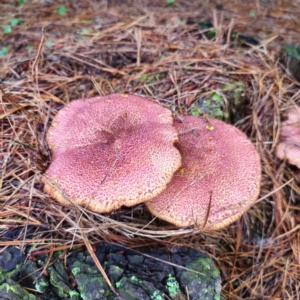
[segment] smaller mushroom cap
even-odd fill
[[[292,107],[287,112],[287,120],[283,121],[281,125],[279,141],[278,145],[276,147],[275,153],[278,158],[286,160],[292,165],[294,165],[300,169],[300,107]]]
[[[77,204],[88,208],[96,212],[109,212],[122,206],[131,206],[146,201],[159,194],[166,186],[181,163],[181,157],[179,152],[173,145],[178,139],[177,131],[173,126],[173,120],[171,111],[146,98],[135,95],[121,95],[113,94],[106,96],[72,101],[69,105],[59,111],[47,133],[47,141],[52,151],[52,161],[42,180],[45,185],[44,190],[61,203],[70,204],[70,200]]]
[[[162,219],[181,227],[192,226],[198,226],[207,230],[215,230],[226,226],[238,219],[250,206],[257,198],[260,190],[261,172],[260,158],[255,148],[245,134],[233,126],[216,119],[207,120],[200,118],[189,116],[183,118],[183,123],[175,120],[174,125],[179,133],[179,141],[177,146],[182,156],[182,166],[174,175],[166,190],[156,197],[146,202],[146,205],[152,214]]]

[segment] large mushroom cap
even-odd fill
[[[45,174],[46,176],[42,179],[45,185],[44,189],[57,200],[65,204],[70,204],[69,199],[96,212],[109,212],[123,205],[130,206],[143,202],[157,195],[164,189],[181,163],[181,157],[179,151],[172,145],[177,141],[178,137],[176,130],[173,126],[172,114],[169,110],[148,99],[134,95],[113,95],[73,101],[67,106],[59,111],[53,122],[52,126],[47,133],[47,140],[52,151],[53,160]]]
[[[287,160],[287,162],[298,167],[300,170],[300,107],[292,107],[287,112],[287,120],[283,121],[281,125],[279,143],[276,148],[275,154],[278,158]]]
[[[240,217],[256,199],[259,193],[261,176],[260,158],[255,148],[243,133],[235,127],[215,119],[207,120],[189,116],[183,118],[183,123],[175,120],[174,124],[179,133],[179,141],[177,146],[182,156],[182,166],[175,174],[167,189],[146,204],[151,213],[160,218],[181,227],[196,225],[207,230],[215,230],[226,226]],[[208,214],[207,224],[204,223]]]

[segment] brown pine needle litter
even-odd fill
[[[173,4],[162,1],[78,1],[47,1],[43,5],[36,1],[30,1],[19,6],[7,0],[0,3],[0,16],[3,24],[10,24],[13,17],[20,21],[8,32],[0,31],[0,48],[8,52],[0,57],[0,143],[0,245],[33,246],[35,251],[45,251],[53,249],[67,249],[75,245],[91,244],[102,241],[113,242],[133,248],[141,246],[164,247],[179,245],[194,247],[208,254],[220,270],[223,282],[223,295],[229,299],[300,299],[300,186],[293,178],[293,170],[285,163],[275,158],[274,149],[279,136],[281,117],[287,108],[300,102],[299,84],[286,71],[279,58],[279,49],[284,43],[300,41],[296,25],[300,17],[297,1],[222,1],[222,6],[209,1],[191,1],[175,0]],[[146,96],[173,110],[175,114],[197,114],[205,100],[216,105],[214,96],[218,95],[220,110],[213,108],[213,116],[221,117],[241,129],[253,142],[261,156],[263,171],[260,199],[241,219],[225,229],[211,232],[195,228],[177,228],[158,219],[153,219],[143,204],[130,208],[124,208],[109,214],[100,215],[79,207],[64,207],[44,193],[40,180],[52,157],[45,141],[46,130],[57,112],[71,100],[112,93],[135,93]],[[255,38],[262,42],[260,46],[243,45],[229,35],[235,31]],[[199,28],[198,23],[206,20],[211,21],[215,28],[214,35],[210,40],[206,34],[209,30]],[[17,237],[9,241],[3,237],[14,229],[19,229]],[[63,4],[68,9],[62,14],[57,11]]]

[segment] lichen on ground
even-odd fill
[[[143,248],[137,252],[113,245],[105,244],[99,244],[95,253],[104,268],[112,283],[117,289],[119,296],[114,294],[100,273],[87,250],[79,249],[72,251],[66,260],[66,265],[60,257],[60,253],[53,253],[50,262],[47,254],[37,254],[37,260],[26,260],[26,255],[20,252],[17,248],[9,247],[6,254],[0,253],[0,266],[5,264],[3,260],[10,258],[4,269],[0,267],[0,296],[9,295],[10,300],[29,299],[47,299],[48,295],[54,295],[54,299],[91,300],[96,299],[119,300],[162,300],[166,297],[177,300],[184,300],[188,290],[190,300],[217,300],[220,294],[220,277],[211,259],[197,251],[186,248],[175,248],[169,253],[165,251]],[[174,261],[178,267],[167,264]],[[74,284],[71,284],[70,273],[73,277]],[[47,272],[40,273],[45,267]],[[189,271],[188,269],[197,271],[195,272]],[[187,268],[183,270],[180,266]]]

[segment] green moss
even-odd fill
[[[282,49],[288,56],[293,57],[299,60],[300,58],[300,47],[292,44],[288,44],[290,45],[284,45],[282,48]]]
[[[133,275],[129,276],[131,277],[122,277],[120,281],[119,281],[115,284],[122,297],[122,299],[132,300],[139,299],[149,299],[149,298],[153,300],[164,300],[165,296],[163,292],[157,289],[153,283],[144,280],[137,277]]]
[[[117,283],[115,284],[117,289],[120,289],[118,288],[122,287],[122,282],[118,281],[119,282],[115,282]]]
[[[109,266],[106,270],[106,272],[109,278],[111,278],[111,280],[115,282],[119,280],[121,278],[124,271],[123,269],[116,265],[113,265]]]
[[[223,96],[220,95],[216,92],[212,92],[209,99],[204,99],[199,102],[201,103],[195,103],[191,106],[190,113],[191,115],[195,116],[199,116],[204,113],[210,115],[208,116],[214,117],[220,119],[226,118],[228,116],[224,116],[223,108],[224,106],[224,101]]]
[[[80,271],[80,268],[78,267],[76,267],[72,269],[72,273],[75,277]]]
[[[7,292],[11,291],[14,292],[14,287],[9,285],[6,283],[4,283],[1,287],[3,288],[1,289],[6,289],[6,293]]]
[[[0,295],[6,295],[6,297],[10,297],[4,299],[8,299],[10,298],[13,299],[33,300],[36,300],[36,297],[34,295],[30,294],[18,284],[9,279],[8,278],[8,283],[3,283],[0,287]]]
[[[230,83],[222,86],[222,91],[225,92],[230,92],[230,95],[232,95],[234,99],[234,104],[237,106],[241,104],[241,101],[244,95],[245,85],[243,82],[233,82],[235,83]]]
[[[103,277],[98,275],[96,276],[92,276],[89,274],[85,274],[79,273],[75,278],[78,284],[78,289],[80,293],[80,297],[83,299],[111,299],[107,297],[113,296],[112,295],[112,293],[108,285]]]
[[[160,73],[156,74],[146,74],[141,76],[138,80],[147,84],[150,86],[152,86],[152,84],[164,78],[164,74]]]
[[[45,262],[42,260],[38,260],[38,265],[40,266],[44,266]]]
[[[157,290],[150,296],[150,299],[153,300],[164,300],[165,298],[163,294]]]
[[[219,275],[219,271],[212,263],[211,259],[209,258],[198,258],[197,260],[190,264],[186,266],[189,269],[197,271],[201,273],[201,274],[193,272],[189,272],[189,271],[185,272],[185,277],[188,281],[192,281],[196,279],[197,279],[199,283],[204,280],[204,281],[209,282],[211,278],[211,273],[214,277],[218,277]]]
[[[169,292],[169,295],[173,298],[180,293],[180,289],[179,284],[176,279],[175,277],[170,274],[169,275],[166,284],[166,286]]]
[[[219,271],[215,266],[212,273],[214,277],[216,277],[220,276],[220,272]]]
[[[130,280],[135,282],[139,282],[138,278],[136,276],[132,276],[130,279]]]
[[[56,289],[56,291],[61,298],[64,298],[68,296],[71,290],[70,286],[68,285],[67,278],[67,274],[64,268],[64,267],[63,263],[59,262],[54,265],[47,268],[48,271],[50,276],[50,282]]]
[[[212,262],[210,258],[199,258],[196,263],[193,264],[199,263],[201,265],[202,269],[207,270],[211,270],[211,264]]]
[[[79,300],[80,294],[76,291],[70,291],[69,294],[72,300],[73,299],[75,298],[76,300],[78,298]]]
[[[49,283],[45,281],[42,278],[40,281],[35,284],[35,288],[38,292],[43,293],[45,289],[45,288],[49,286]]]

